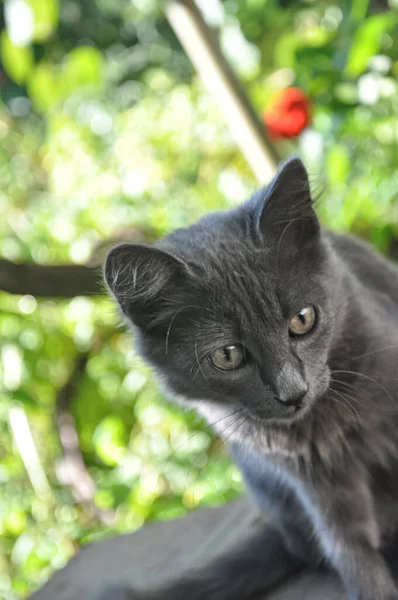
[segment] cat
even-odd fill
[[[316,215],[306,170],[300,159],[295,156],[283,164],[272,182],[239,208],[207,215],[190,227],[175,231],[153,246],[123,244],[110,251],[105,266],[105,278],[111,292],[134,328],[139,352],[154,369],[164,390],[173,400],[198,409],[226,441],[250,493],[264,514],[274,516],[275,529],[259,525],[255,537],[209,566],[157,592],[110,588],[101,596],[110,600],[179,600],[248,600],[272,587],[305,564],[328,564],[338,572],[351,600],[398,600],[398,590],[382,553],[398,530],[398,269],[360,240],[323,230]]]

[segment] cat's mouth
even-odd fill
[[[287,408],[289,407],[293,408],[295,413],[299,412],[303,407],[305,404],[305,399],[306,395],[305,395],[298,401],[292,402],[288,401],[288,402],[282,400],[277,397],[274,398],[278,403]]]
[[[292,420],[305,410],[309,403],[306,401],[305,397],[301,399],[299,403],[294,404],[281,401],[275,397],[272,402],[272,404],[266,407],[258,406],[243,406],[245,412],[250,419],[263,424],[269,421],[282,420]]]

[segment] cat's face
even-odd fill
[[[154,248],[125,244],[111,251],[106,266],[107,282],[125,313],[137,328],[140,352],[155,367],[169,393],[195,406],[212,422],[219,420],[218,430],[222,431],[226,416],[230,414],[228,432],[234,415],[245,415],[253,427],[265,427],[275,421],[287,421],[300,418],[324,395],[329,385],[328,355],[336,317],[334,303],[334,267],[320,234],[318,221],[312,208],[306,172],[299,160],[295,159],[286,164],[271,186],[254,197],[239,210],[208,216],[190,228],[173,233]]]

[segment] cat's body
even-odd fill
[[[236,549],[206,572],[197,573],[160,594],[164,599],[248,600],[261,590],[266,590],[303,563],[328,562],[340,573],[352,600],[398,600],[398,593],[380,552],[398,531],[398,269],[355,239],[321,231],[311,204],[307,178],[301,163],[296,159],[287,163],[272,185],[238,210],[208,216],[190,229],[177,231],[160,242],[155,249],[125,245],[114,250],[108,259],[106,274],[110,288],[137,329],[141,354],[154,366],[173,397],[196,407],[225,439],[253,497],[265,514],[275,516],[276,530],[272,537],[259,526],[258,536],[244,548]],[[131,590],[125,598],[158,598],[160,593],[137,594]],[[109,600],[118,597],[116,592],[108,592]]]

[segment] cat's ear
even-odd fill
[[[106,283],[117,300],[123,311],[132,321],[136,325],[140,327],[147,327],[151,321],[161,309],[162,305],[170,298],[171,293],[175,291],[187,274],[187,268],[181,261],[165,251],[158,248],[137,244],[124,243],[111,250],[107,257],[104,270]]]
[[[284,163],[271,183],[266,189],[260,200],[258,226],[266,241],[277,240],[279,247],[296,250],[317,238],[320,230],[320,225],[313,206],[308,175],[304,165],[298,157],[293,157]]]

